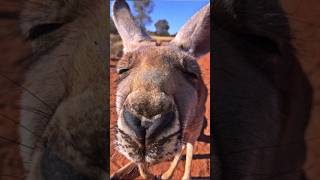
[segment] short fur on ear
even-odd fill
[[[113,5],[113,16],[112,16],[116,27],[120,35],[123,42],[124,48],[124,52],[128,52],[133,50],[137,47],[144,43],[152,42],[153,41],[151,37],[143,30],[141,28],[139,25],[137,25],[130,11],[130,9],[128,5],[125,1],[126,0],[116,0]]]
[[[171,42],[179,47],[183,50],[187,51],[188,52],[194,56],[198,57],[206,53],[210,50],[210,3],[209,3],[205,6],[194,15],[191,18],[180,30],[176,36]]]

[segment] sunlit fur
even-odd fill
[[[202,127],[202,119],[196,121],[193,119],[203,112],[197,109],[203,108],[204,97],[198,93],[203,93],[204,85],[201,79],[201,74],[198,66],[194,59],[184,52],[179,50],[174,47],[166,46],[162,47],[152,46],[146,46],[124,56],[120,61],[118,66],[122,66],[130,60],[132,64],[131,70],[125,78],[119,82],[117,90],[117,108],[119,116],[117,125],[119,129],[130,136],[134,137],[134,133],[123,123],[123,108],[125,107],[134,111],[141,108],[141,111],[145,110],[145,112],[137,112],[137,114],[143,114],[143,117],[152,117],[170,109],[176,112],[176,118],[173,126],[168,129],[163,129],[163,132],[150,144],[155,144],[160,140],[175,133],[178,133],[166,142],[157,148],[161,148],[158,152],[154,159],[149,157],[148,152],[145,157],[136,158],[141,161],[141,158],[146,159],[150,162],[157,162],[165,157],[170,158],[180,147],[181,142],[192,139],[186,135],[182,136],[182,131],[191,122],[193,122],[193,127],[196,132],[191,132],[199,135]],[[124,154],[135,162],[135,158],[130,158],[129,154],[133,154],[134,148],[127,149],[121,142],[125,142],[119,132],[117,138],[122,148],[121,152],[125,152]],[[187,68],[194,73],[199,75],[199,79],[193,79],[184,72]],[[198,137],[192,136],[194,142]]]

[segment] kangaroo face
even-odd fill
[[[119,116],[118,123],[118,131],[117,136],[119,149],[130,159],[138,162],[145,161],[149,163],[157,162],[165,158],[169,158],[177,152],[181,144],[182,136],[183,122],[190,121],[196,116],[199,103],[201,99],[200,94],[204,88],[199,67],[194,58],[173,46],[142,46],[136,50],[125,54],[118,64],[118,68],[119,76],[117,92],[117,111]]]
[[[213,67],[214,77],[213,81],[214,87],[214,123],[213,128],[215,160],[214,165],[215,179],[239,179],[243,180],[250,179],[266,179],[270,178],[281,179],[302,179],[302,168],[305,154],[304,137],[304,132],[309,116],[312,92],[309,83],[296,58],[291,42],[291,34],[287,18],[278,1],[236,1],[216,0],[213,8],[214,22],[213,30],[214,36],[214,49],[213,58],[215,62]]]
[[[21,107],[29,107],[35,111],[21,111],[21,124],[29,129],[20,128],[21,142],[33,148],[22,154],[23,160],[32,164],[24,166],[28,172],[28,180],[75,179],[106,179],[106,147],[105,142],[107,133],[106,126],[108,116],[106,113],[108,108],[106,98],[107,72],[107,29],[106,6],[105,1],[95,0],[91,1],[87,0],[60,0],[48,1],[28,0],[21,15],[21,27],[27,40],[31,42],[34,54],[30,60],[30,67],[26,75],[24,87],[29,90],[22,95]]]
[[[199,66],[196,61],[200,56],[208,52],[210,47],[210,4],[208,4],[201,9],[184,25],[176,36],[171,42],[161,45],[159,45],[150,38],[135,22],[131,14],[128,4],[124,1],[120,0],[116,0],[113,5],[113,16],[114,22],[124,45],[124,55],[117,65],[119,76],[116,98],[117,112],[118,116],[116,137],[118,150],[123,154],[133,163],[138,165],[140,174],[143,178],[151,178],[152,176],[146,168],[147,166],[178,155],[172,166],[164,176],[165,179],[170,178],[175,167],[180,158],[181,152],[185,144],[187,144],[188,157],[187,161],[191,162],[192,158],[192,144],[196,141],[200,134],[202,128],[204,112],[204,107],[207,94],[206,88],[202,80]],[[184,179],[190,178],[190,163],[187,163],[185,172]],[[114,174],[114,178],[126,171],[132,165],[128,165]]]

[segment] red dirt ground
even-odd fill
[[[191,174],[194,179],[210,179],[210,99],[210,53],[198,60],[200,65],[205,83],[208,88],[209,95],[206,104],[206,114],[207,124],[204,129],[203,133],[200,137],[199,141],[197,141],[194,150],[194,159],[192,163],[192,169]],[[118,153],[110,143],[110,172],[111,174],[121,167],[125,165],[128,161],[125,157]],[[111,97],[110,99],[111,107],[115,106],[115,83],[116,75],[114,67],[117,61],[111,61],[111,69],[110,74],[111,78],[110,85],[111,90],[110,93]],[[166,162],[156,165],[152,168],[153,173],[158,175],[164,172],[168,169],[170,162]],[[184,168],[184,158],[182,158],[178,165],[177,169],[172,179],[178,179],[183,176]],[[114,108],[111,108],[111,121],[110,126],[112,130],[115,125],[117,116]],[[111,143],[114,139],[114,133],[111,133],[110,138]]]

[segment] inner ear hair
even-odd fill
[[[171,42],[172,43],[177,46],[182,50],[187,52],[192,55],[196,57],[198,57],[210,51],[210,3],[208,3],[194,15],[191,18],[180,30],[176,36]]]
[[[128,52],[133,50],[138,47],[144,44],[153,43],[154,45],[154,40],[137,24],[132,15],[129,7],[125,0],[115,0],[112,10],[113,14],[112,18],[121,38],[123,42],[124,48],[124,52]]]

